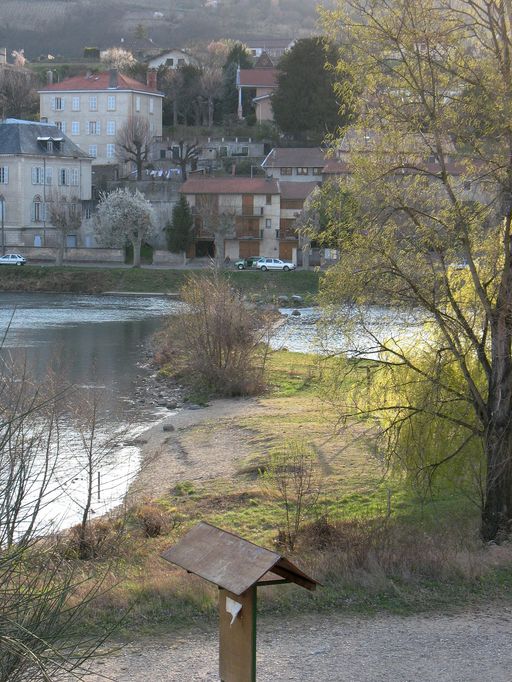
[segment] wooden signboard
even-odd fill
[[[219,589],[219,670],[221,682],[256,682],[256,588],[255,586],[240,595],[235,594],[223,589]]]

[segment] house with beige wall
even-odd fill
[[[66,135],[88,156],[93,157],[93,165],[112,166],[117,165],[115,142],[117,133],[130,117],[139,116],[148,121],[150,132],[153,138],[160,139],[162,135],[162,104],[164,95],[156,90],[156,72],[148,71],[148,84],[141,83],[112,69],[108,71],[71,77],[58,83],[52,83],[39,90],[41,121],[55,125]]]
[[[94,236],[91,215],[91,173],[92,159],[68,139],[56,126],[34,122],[10,119],[0,122],[0,214],[5,247],[9,250],[19,249],[25,252],[24,247],[44,248],[56,246],[58,242],[56,231],[50,220],[49,203],[53,201],[66,201],[76,205],[76,209],[82,216],[82,224],[77,234],[68,234],[67,245],[71,247],[93,246]]]

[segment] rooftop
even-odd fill
[[[325,152],[317,146],[313,148],[276,148],[272,149],[263,162],[262,167],[267,169],[285,167],[322,167],[325,163]]]
[[[214,178],[201,176],[188,179],[182,186],[180,191],[184,194],[280,194],[278,181],[264,178],[231,177],[222,177]]]
[[[15,119],[7,119],[0,122],[0,155],[7,154],[54,157],[91,158],[85,153],[63,134],[61,130],[54,125]],[[48,150],[46,143],[48,140],[59,141],[59,145],[54,145],[52,151]]]
[[[157,90],[141,82],[117,72],[113,73],[112,70],[91,74],[85,74],[68,78],[58,83],[49,84],[39,90],[40,93],[44,92],[109,91],[134,91],[147,93],[164,97]]]
[[[273,88],[277,87],[276,70],[273,68],[257,68],[253,69],[240,69],[239,74],[239,83],[241,87],[269,87]]]

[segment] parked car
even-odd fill
[[[257,262],[264,259],[263,257],[259,257],[253,256],[255,257],[250,257],[246,259],[241,259],[236,261],[234,265],[237,269],[241,270],[249,268],[255,267]]]
[[[0,264],[15,265],[20,266],[25,265],[26,261],[25,257],[19,254],[6,254],[0,257]]]
[[[287,271],[294,270],[297,266],[292,262],[288,261],[284,261],[280,259],[274,258],[262,258],[256,263],[256,267],[262,271],[273,270],[278,270]]]

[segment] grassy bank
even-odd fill
[[[21,268],[6,267],[0,268],[0,291],[9,292],[48,292],[98,294],[107,291],[170,293],[176,293],[190,274],[202,275],[205,271],[199,270],[147,269],[122,268],[58,267],[29,265]],[[248,295],[258,296],[265,300],[271,300],[280,295],[299,295],[309,300],[314,299],[318,291],[319,273],[310,271],[280,272],[258,272],[226,270],[224,274],[232,281],[233,285]]]
[[[386,475],[382,461],[372,452],[368,440],[368,424],[355,423],[347,430],[340,430],[335,411],[319,398],[319,375],[316,357],[279,351],[271,356],[268,394],[242,417],[206,421],[179,434],[181,456],[200,457],[201,450],[221,449],[222,442],[242,453],[234,475],[204,480],[179,480],[169,492],[129,513],[123,542],[114,550],[120,566],[112,573],[115,588],[96,603],[90,623],[107,622],[131,606],[126,622],[128,629],[151,630],[176,627],[216,617],[216,589],[166,563],[158,555],[193,525],[203,519],[273,549],[284,522],[284,508],[259,474],[268,468],[269,453],[291,439],[306,440],[315,450],[322,491],[298,536],[295,551],[284,551],[324,584],[313,594],[292,586],[260,589],[260,611],[276,613],[334,609],[368,614],[380,611],[407,613],[467,606],[512,598],[512,549],[507,546],[483,547],[477,538],[478,513],[464,497],[452,490],[440,491],[435,499],[421,499],[399,481]],[[146,538],[143,531],[152,521],[162,525],[155,537]]]

